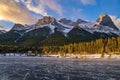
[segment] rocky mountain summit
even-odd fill
[[[37,26],[47,24],[51,23],[55,23],[56,21],[57,20],[53,17],[49,16],[44,16],[43,18],[38,20],[35,24]]]
[[[97,20],[96,22],[97,22],[102,25],[108,26],[117,30],[119,29],[115,26],[115,25],[110,17],[111,16],[109,16],[105,14],[101,14]]]

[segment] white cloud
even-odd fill
[[[48,16],[48,13],[46,9],[48,8],[52,10],[57,12],[57,13],[61,15],[62,13],[62,9],[61,5],[58,4],[56,0],[49,0],[51,1],[47,0],[15,0],[16,2],[24,4],[24,7],[25,5],[27,9],[33,12],[44,16]]]
[[[115,17],[117,16],[112,16],[110,15],[111,18],[115,25],[120,29],[120,18]]]
[[[80,0],[82,4],[87,5],[92,5],[96,3],[96,0]]]
[[[22,7],[19,5],[13,0],[0,0],[0,19],[3,20],[10,21],[16,23],[26,24],[30,24],[34,22],[35,21],[33,17],[29,12],[28,10],[23,7]]]
[[[79,18],[81,19],[85,19],[85,15],[83,13],[83,9],[79,8],[77,8],[79,9],[73,8],[71,12],[70,12],[73,16],[69,18],[75,21]]]

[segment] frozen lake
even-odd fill
[[[0,80],[120,80],[120,59],[86,59],[74,59],[56,58],[52,58],[38,57],[0,57]]]

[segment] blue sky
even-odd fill
[[[9,30],[14,24],[14,23],[29,24],[34,24],[37,20],[38,19],[43,17],[41,16],[53,16],[58,19],[63,17],[75,21],[79,18],[82,19],[90,21],[95,21],[98,17],[99,15],[103,13],[106,14],[113,16],[114,20],[116,20],[118,24],[119,21],[120,23],[120,11],[119,6],[120,0],[0,0],[0,26],[4,26],[0,28]]]

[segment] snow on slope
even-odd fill
[[[4,30],[0,30],[0,34],[6,33],[6,31]]]
[[[94,22],[83,22],[79,24],[79,27],[85,29],[87,31],[91,32],[92,33],[96,31],[96,32],[107,33],[107,34],[114,33],[118,35],[120,35],[120,31],[114,29],[109,27],[110,26],[105,26],[97,24],[99,23]]]
[[[120,31],[118,30],[116,30],[108,26],[104,26],[99,24],[96,22],[86,22],[88,21],[78,22],[78,24],[76,21],[76,23],[66,19],[63,19],[63,21],[57,20],[56,19],[55,23],[50,23],[35,25],[36,24],[30,25],[24,25],[24,27],[22,27],[22,30],[26,31],[24,32],[26,33],[35,29],[42,28],[46,26],[48,26],[51,30],[51,34],[54,33],[54,29],[57,28],[57,30],[61,32],[66,35],[69,31],[70,33],[70,29],[71,31],[77,23],[78,25],[79,27],[83,29],[92,33],[97,32],[105,33],[109,34],[114,33],[118,35],[120,35]]]
[[[64,33],[68,33],[69,31],[73,29],[74,26],[70,26],[59,22],[60,21],[57,21],[59,24],[65,27],[63,30]]]
[[[48,23],[50,24],[43,24],[38,26],[34,25],[29,25],[25,26],[25,29],[23,29],[27,32],[31,31],[35,29],[42,28],[46,26],[47,26],[51,29],[52,33],[54,33],[54,29],[57,28],[58,28],[58,30],[66,34],[67,33],[75,26],[69,26],[59,22],[58,20],[57,23],[61,26],[58,26],[54,24]]]

